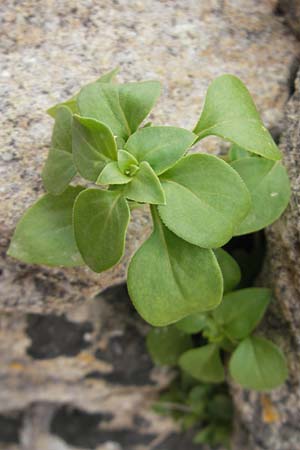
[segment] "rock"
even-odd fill
[[[52,123],[44,111],[54,103],[68,98],[84,84],[117,66],[121,68],[120,79],[124,81],[159,78],[164,86],[163,95],[150,118],[157,124],[170,124],[192,128],[198,118],[208,83],[218,75],[229,71],[240,77],[250,89],[267,125],[277,137],[281,130],[283,108],[290,92],[290,76],[298,51],[298,43],[280,16],[273,14],[276,2],[255,0],[211,0],[207,2],[143,0],[85,1],[17,2],[9,0],[0,4],[1,90],[0,109],[2,113],[0,167],[1,182],[0,225],[0,335],[0,450],[74,449],[131,450],[193,449],[190,436],[179,436],[177,426],[168,419],[157,416],[151,410],[151,405],[157,394],[169,381],[172,374],[153,368],[144,346],[144,338],[147,328],[134,312],[123,289],[118,287],[95,298],[96,293],[125,281],[128,259],[149,232],[149,220],[147,210],[136,211],[131,225],[125,258],[120,265],[100,276],[84,268],[66,270],[26,265],[6,257],[6,250],[16,224],[23,211],[43,193],[40,172],[48,150]],[[218,151],[217,139],[208,139],[199,149]]]
[[[266,230],[267,244],[267,253],[264,269],[259,281],[265,285],[272,287],[276,299],[273,304],[260,331],[279,345],[285,353],[288,361],[290,376],[284,386],[268,394],[248,393],[234,386],[233,391],[237,410],[236,417],[235,449],[247,448],[247,450],[300,450],[300,428],[299,424],[300,410],[300,271],[298,262],[300,258],[300,212],[299,208],[300,200],[299,170],[300,166],[300,70],[295,85],[295,92],[288,104],[283,135],[280,145],[284,155],[284,163],[288,170],[291,182],[292,194],[290,205],[284,215],[273,225]]]
[[[277,8],[278,13],[284,15],[285,19],[291,28],[299,38],[300,36],[300,1],[298,0],[279,0]]]
[[[151,410],[151,406],[160,390],[168,385],[173,376],[170,371],[154,368],[145,347],[145,335],[147,329],[131,305],[124,286],[119,286],[106,291],[101,295],[70,311],[68,315],[7,313],[1,315],[0,344],[0,377],[1,381],[0,400],[0,441],[9,442],[15,445],[20,442],[22,450],[56,449],[93,448],[113,441],[124,450],[149,449],[148,445],[164,441],[178,434],[178,429],[171,419],[160,417]]]

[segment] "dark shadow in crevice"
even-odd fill
[[[241,269],[242,277],[238,288],[242,288],[251,287],[261,271],[266,251],[266,240],[263,230],[255,233],[234,237],[224,246],[224,249],[231,254],[238,263]]]
[[[155,438],[155,434],[145,433],[140,433],[131,429],[125,428],[109,429],[105,427],[105,423],[110,422],[113,417],[110,413],[88,413],[78,409],[73,409],[67,406],[62,406],[54,416],[51,425],[51,432],[58,436],[71,446],[82,448],[95,449],[96,447],[109,441],[115,442],[121,445],[121,448],[125,450],[132,450],[139,445],[147,445]]]
[[[34,314],[27,314],[27,325],[26,330],[27,334],[31,340],[31,344],[27,351],[27,352],[32,358],[41,359],[48,359],[55,358],[59,356],[75,356],[81,351],[89,346],[89,344],[85,339],[85,334],[90,333],[93,329],[92,324],[88,322],[77,323],[69,321],[65,316]]]
[[[19,435],[22,424],[23,415],[21,412],[19,412],[4,415],[0,414],[0,443],[4,443],[17,444],[19,443]]]
[[[105,350],[98,349],[95,354],[96,358],[109,363],[112,367],[112,372],[108,374],[102,374],[102,378],[113,384],[130,385],[142,386],[155,384],[150,377],[151,371],[154,367],[146,347],[145,338],[139,331],[137,327],[130,324],[126,324],[122,335],[111,337]]]

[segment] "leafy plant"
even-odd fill
[[[232,426],[232,408],[230,396],[224,385],[227,370],[232,378],[244,388],[265,391],[278,387],[287,378],[287,368],[284,356],[278,347],[265,338],[251,335],[261,320],[271,300],[271,291],[265,288],[244,288],[225,294],[220,305],[213,311],[187,317],[173,325],[161,328],[152,328],[147,337],[147,346],[155,364],[176,367],[180,374],[179,379],[189,377],[188,389],[177,379],[160,397],[155,409],[158,413],[168,414],[181,422],[183,429],[194,428],[194,443],[206,443],[211,445],[222,444],[230,450],[230,437]]]
[[[24,215],[18,224],[9,249],[8,254],[25,262],[61,266],[73,266],[85,264],[97,273],[107,270],[119,262],[123,256],[127,229],[130,218],[130,210],[140,204],[150,204],[154,231],[133,257],[128,270],[128,289],[133,302],[141,316],[152,325],[163,326],[177,322],[185,317],[216,308],[221,301],[223,290],[229,291],[240,271],[221,248],[234,236],[261,229],[276,219],[286,207],[289,197],[289,184],[285,169],[280,162],[280,152],[261,120],[249,93],[240,80],[231,75],[224,75],[216,79],[209,87],[201,116],[193,132],[182,128],[166,126],[143,126],[143,122],[152,109],[160,94],[160,84],[156,81],[133,82],[121,84],[115,83],[115,69],[86,86],[70,99],[49,109],[49,113],[55,120],[49,153],[42,175],[47,194],[35,203]],[[197,141],[213,134],[233,143],[227,161],[213,155],[187,153]],[[83,180],[80,186],[69,186],[70,182],[76,182],[79,174]],[[224,287],[222,273],[227,270],[232,271],[228,274]]]
[[[147,338],[148,348],[155,363],[162,365],[179,365],[181,369],[197,380],[207,383],[218,383],[225,380],[225,367],[227,366],[228,354],[232,354],[229,360],[229,372],[233,379],[244,387],[262,391],[272,389],[280,385],[287,377],[286,363],[283,354],[274,344],[264,338],[251,335],[261,320],[271,300],[271,293],[269,289],[263,288],[244,288],[225,294],[220,305],[211,312],[207,312],[200,315],[192,315],[166,328],[152,329]],[[202,337],[201,346],[196,346],[188,337],[201,332]]]
[[[192,428],[194,435],[194,442],[199,444],[206,443],[214,446],[220,444],[230,449],[230,438],[232,427],[233,405],[227,387],[224,383],[212,384],[200,382],[181,371],[168,388],[168,389],[161,394],[159,399],[153,406],[154,411],[159,414],[165,416],[169,416],[180,423],[184,432]]]

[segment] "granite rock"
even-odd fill
[[[286,21],[291,28],[298,37],[299,39],[300,37],[300,1],[298,0],[279,0],[277,7],[277,11],[278,13],[283,15]]]
[[[278,136],[282,128],[283,108],[290,94],[290,79],[300,47],[281,15],[275,15],[276,0],[210,0],[205,2],[170,0],[115,0],[74,2],[69,0],[8,0],[0,4],[0,110],[2,114],[0,162],[1,185],[0,226],[0,450],[67,450],[92,448],[96,450],[193,449],[190,437],[180,437],[175,424],[151,413],[151,403],[172,377],[171,373],[153,368],[144,347],[144,338],[147,328],[133,311],[122,287],[95,297],[98,292],[124,281],[129,257],[149,232],[149,219],[147,210],[136,211],[131,225],[125,257],[120,266],[99,276],[86,269],[53,269],[23,264],[5,256],[15,226],[23,211],[43,193],[40,172],[48,151],[52,122],[44,112],[52,104],[67,98],[84,84],[116,66],[120,66],[122,81],[159,78],[164,86],[162,98],[150,117],[157,124],[169,124],[192,128],[198,118],[208,84],[216,76],[228,72],[236,74],[247,84],[268,127]],[[217,139],[209,139],[198,148],[217,152],[219,147]],[[240,402],[240,410],[251,408]]]

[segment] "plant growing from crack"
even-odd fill
[[[220,349],[233,351],[229,366],[232,377],[246,388],[269,389],[278,385],[286,378],[286,368],[283,356],[275,346],[265,339],[249,336],[261,317],[269,300],[269,291],[253,289],[229,293],[238,283],[238,267],[232,257],[221,248],[233,237],[261,230],[279,217],[288,204],[290,193],[288,176],[280,161],[281,155],[269,132],[264,126],[248,91],[239,79],[231,75],[224,75],[214,80],[208,89],[202,113],[193,131],[169,126],[142,125],[160,95],[160,84],[156,81],[136,82],[117,84],[114,79],[116,70],[85,86],[72,98],[51,108],[48,112],[55,120],[50,150],[42,175],[47,193],[28,209],[17,225],[8,254],[24,262],[67,267],[85,264],[95,272],[102,272],[116,265],[123,256],[127,229],[132,208],[149,203],[153,222],[153,232],[131,259],[128,270],[128,290],[133,303],[140,315],[153,326],[164,327],[173,323],[173,331],[179,327],[189,334],[192,330],[201,331],[208,340],[208,345],[186,351],[180,358],[180,367],[203,381],[221,381],[225,376],[219,353]],[[228,156],[224,158],[202,153],[188,153],[196,143],[212,134],[232,143]],[[80,175],[84,181],[78,186],[75,175]],[[156,331],[161,340],[165,330]],[[164,345],[157,340],[157,352]]]

